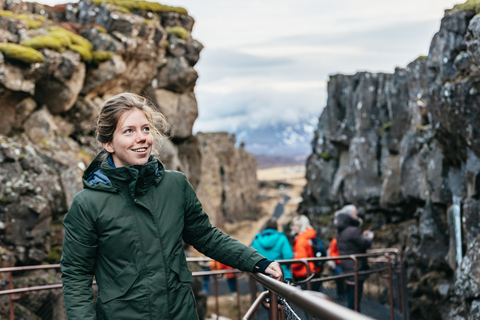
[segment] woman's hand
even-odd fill
[[[272,276],[275,280],[281,280],[283,277],[283,272],[281,267],[280,264],[274,261],[273,262],[269,264],[267,268],[265,269],[265,273]]]

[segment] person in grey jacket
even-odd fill
[[[363,254],[371,247],[374,234],[367,230],[362,232],[360,228],[362,223],[362,219],[358,217],[356,207],[353,205],[347,205],[335,213],[334,221],[337,231],[336,237],[337,239],[337,245],[340,255]],[[348,305],[349,309],[354,309],[355,305],[354,297],[355,297],[354,285],[347,285]],[[341,266],[344,273],[353,273],[355,268],[353,260],[346,259],[341,261]],[[363,290],[363,284],[367,277],[367,275],[358,275],[358,311],[360,311],[360,303]],[[359,271],[365,270],[369,269],[367,258],[358,258],[358,267]],[[347,279],[353,281],[353,276]]]

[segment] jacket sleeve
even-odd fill
[[[370,248],[372,244],[372,240],[371,240],[363,235],[363,233],[361,229],[355,226],[352,237],[356,243],[356,244],[363,252]]]
[[[201,204],[197,197],[193,188],[185,177],[184,184],[185,210],[183,236],[183,240],[202,253],[220,262],[243,271],[253,272],[257,262],[265,258],[256,252],[256,250],[247,246],[225,234],[216,228],[212,226],[207,215],[202,208]]]
[[[60,263],[62,273],[63,289],[68,320],[91,320],[96,319],[96,314],[93,299],[92,281],[94,272],[97,243],[97,233],[90,215],[90,212],[82,207],[85,203],[76,196],[69,211],[63,221],[65,233],[62,250],[62,255]]]

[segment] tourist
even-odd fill
[[[362,221],[358,216],[356,207],[353,205],[347,205],[335,213],[334,218],[334,223],[337,229],[337,246],[340,255],[365,254],[367,249],[371,247],[373,238],[373,233],[367,230],[363,232],[360,228]],[[354,280],[353,276],[348,278],[349,283],[347,283],[348,307],[353,310],[355,306],[355,287],[351,284]],[[363,284],[368,275],[359,274],[358,277],[357,291],[358,295],[358,311],[360,311],[360,304],[363,291]],[[341,260],[341,266],[344,273],[350,273],[355,271],[354,261],[349,259]],[[369,269],[367,258],[358,258],[358,271],[365,271]]]
[[[316,236],[315,230],[313,229],[307,216],[303,215],[297,215],[292,220],[291,226],[292,234],[295,236],[294,241],[293,251],[295,259],[310,258],[315,257],[312,245],[312,241]],[[307,268],[305,264],[301,263],[296,263],[291,265],[292,274],[295,282],[300,282],[307,279]],[[315,274],[314,278],[319,278],[321,270],[314,262],[309,262],[310,273]],[[319,290],[321,284],[318,282],[312,282],[311,290]]]
[[[265,224],[263,231],[256,235],[251,246],[259,252],[263,256],[270,260],[287,260],[293,258],[293,254],[292,249],[288,240],[284,233],[278,231],[277,219],[272,216]],[[285,280],[293,278],[288,265],[282,265],[282,268]]]
[[[262,272],[280,280],[282,272],[278,263],[267,260],[252,249],[223,233],[211,225],[191,185],[183,173],[165,170],[162,163],[153,156],[162,137],[161,133],[167,126],[164,117],[145,99],[135,94],[123,93],[108,99],[103,105],[96,123],[96,137],[104,149],[95,158],[83,174],[84,189],[77,194],[63,222],[65,229],[61,267],[67,316],[69,320],[112,319],[197,319],[194,299],[190,286],[192,279],[182,247],[182,240],[207,256],[238,269],[250,272]],[[94,305],[92,282],[94,275],[98,286],[98,298]]]

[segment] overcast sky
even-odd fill
[[[161,3],[185,7],[196,21],[192,35],[205,46],[196,68],[200,76],[195,90],[199,105],[199,117],[195,124],[194,131],[232,131],[247,124],[254,127],[275,121],[294,122],[299,118],[307,116],[318,117],[326,103],[326,85],[329,75],[339,73],[352,74],[358,71],[393,72],[396,66],[404,67],[420,55],[427,55],[431,39],[438,29],[445,10],[460,1],[442,0],[241,0],[171,0]],[[57,0],[41,0],[45,3],[62,2]]]

